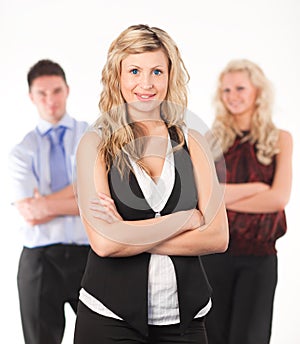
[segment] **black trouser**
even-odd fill
[[[18,278],[18,286],[20,306],[24,339],[26,344],[60,344],[62,340],[65,326],[64,304],[68,302],[76,313],[80,287],[82,276],[84,271],[89,250],[89,246],[65,245],[51,245],[51,246],[35,248],[23,248],[19,263]]]
[[[79,302],[76,323],[75,327],[74,344],[117,344],[115,343],[129,344],[208,344],[207,340],[205,326],[204,318],[194,319],[187,330],[184,335],[180,335],[179,324],[159,326],[149,325],[149,337],[145,337],[132,328],[124,321],[112,318],[102,316],[92,311],[81,302]]]
[[[208,278],[213,289],[212,308],[207,317],[206,325],[209,344],[267,344],[270,342],[274,296],[277,283],[277,255],[259,257],[255,256],[231,256],[226,253],[204,256],[202,259]]]

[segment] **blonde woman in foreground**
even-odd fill
[[[189,78],[176,44],[164,30],[146,25],[135,25],[126,29],[111,44],[102,74],[103,88],[100,99],[101,115],[93,129],[83,136],[77,151],[77,165],[78,199],[81,216],[91,243],[91,249],[82,285],[74,338],[74,344],[149,343],[189,343],[206,344],[205,317],[211,306],[211,289],[202,266],[200,255],[225,251],[228,243],[228,226],[225,207],[211,154],[200,134],[185,127],[184,117],[187,101],[186,85]]]

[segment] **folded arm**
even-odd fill
[[[272,185],[264,189],[261,187],[256,193],[253,187],[253,195],[246,196],[226,204],[227,209],[239,212],[256,213],[268,213],[282,210],[288,202],[291,190],[292,174],[292,138],[290,133],[281,130],[279,137],[279,144],[278,142],[280,152],[276,156],[276,166],[275,173]],[[230,193],[235,188],[242,195],[242,187],[237,184],[233,184],[231,189],[231,184],[229,184],[226,192]],[[255,183],[248,183],[254,185],[255,187]],[[230,198],[229,194],[227,197]]]
[[[209,182],[200,184],[199,180],[207,176],[209,177],[208,181],[213,180],[209,171],[211,167],[207,161],[206,168],[198,178],[197,184],[200,193],[199,210],[195,209],[179,212],[148,220],[134,221],[123,221],[117,212],[111,198],[107,178],[107,174],[104,162],[98,154],[97,149],[99,138],[96,133],[88,133],[82,138],[77,151],[77,189],[81,216],[90,240],[91,245],[97,254],[101,256],[128,256],[138,254],[146,251],[151,252],[162,243],[167,241],[184,233],[196,231],[200,233],[199,227],[203,224],[202,209],[205,209],[205,199],[209,198],[212,191],[212,187]],[[198,242],[197,249],[188,247],[185,251],[186,255],[210,251],[223,251],[227,245],[227,220],[224,205],[220,205],[217,210],[220,215],[212,214],[207,209],[207,219],[209,224],[200,228],[206,229],[210,228],[213,244],[207,245],[201,242],[201,234]],[[199,148],[195,148],[193,154],[194,159],[198,156]],[[182,252],[180,241],[174,251]],[[200,160],[195,167],[195,171],[204,162]],[[195,237],[190,237],[190,244],[194,244]],[[167,254],[162,252],[163,248],[160,246],[160,253]],[[211,226],[210,222],[214,222],[216,226]],[[90,199],[94,200],[91,207]],[[203,160],[207,159],[203,153]]]
[[[233,204],[239,201],[244,199],[255,195],[261,192],[266,191],[270,189],[270,185],[260,182],[250,182],[248,183],[233,183],[221,184],[224,188],[224,197],[225,203],[227,207],[231,204]]]
[[[33,193],[33,197],[26,198],[15,202],[14,203],[19,212],[26,222],[32,226],[35,225],[46,223],[58,216],[71,215],[79,215],[79,212],[72,185],[70,185],[65,188],[59,191],[45,196],[41,195],[36,188]]]

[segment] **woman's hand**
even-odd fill
[[[197,229],[205,224],[205,220],[203,215],[202,212],[197,209],[194,209],[192,215],[190,219],[190,223],[189,226],[191,230],[196,229]]]
[[[123,220],[119,213],[118,212],[114,203],[113,199],[105,194],[99,192],[97,198],[91,200],[89,209],[92,211],[94,217],[102,220],[106,222],[111,224],[112,223],[118,222]]]

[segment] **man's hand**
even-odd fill
[[[46,197],[41,195],[36,188],[34,191],[33,197],[27,198],[16,202],[15,205],[21,215],[28,224],[32,226],[34,225],[41,224],[48,222],[54,218],[54,216],[50,216],[48,210]]]

